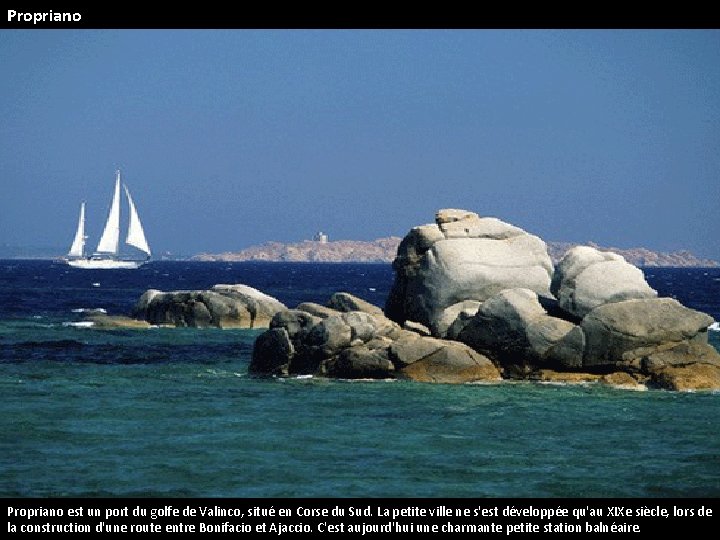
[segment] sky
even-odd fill
[[[308,239],[322,229],[333,240],[404,236],[412,226],[432,222],[438,208],[463,208],[505,220],[545,239],[666,251],[689,249],[699,256],[720,259],[720,31],[678,30],[367,30],[0,30],[0,244],[70,248],[81,200],[87,201],[87,231],[91,248],[97,242],[109,206],[115,169],[120,168],[134,199],[154,252],[180,255],[237,250],[268,241],[293,242]]]

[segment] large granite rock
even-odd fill
[[[570,249],[556,266],[551,285],[551,291],[558,301],[560,307],[568,313],[581,318],[595,308],[604,304],[632,299],[654,298],[658,295],[646,282],[644,275],[640,269],[626,262],[622,256],[609,252],[602,252],[589,246],[579,246]]]
[[[516,365],[527,365],[540,366],[553,361],[548,359],[548,352],[569,333],[575,328],[575,324],[562,319],[550,316],[540,303],[536,293],[528,289],[505,289],[484,302],[458,335],[458,339],[491,358],[498,364],[503,366]]]
[[[271,328],[256,338],[254,345],[251,363],[249,369],[250,373],[258,373],[270,375],[287,375],[289,363],[295,355],[295,348],[291,340],[286,328],[282,327]]]
[[[545,365],[558,369],[574,371],[588,371],[597,373],[624,372],[649,379],[651,383],[657,379],[655,375],[669,368],[680,370],[687,368],[691,370],[700,365],[720,366],[720,355],[708,342],[707,328],[714,320],[707,315],[685,307],[672,298],[650,298],[608,303],[596,308],[588,313],[579,324],[571,326],[570,330],[549,346],[543,358],[533,361],[530,354],[530,361],[535,367]]]
[[[420,358],[402,368],[397,377],[422,382],[445,383],[454,384],[470,382],[494,382],[500,380],[500,373],[488,358],[463,344],[444,340],[440,340],[443,345],[431,354]]]
[[[585,340],[583,363],[584,367],[615,367],[622,366],[630,370],[653,370],[666,365],[686,365],[699,362],[720,364],[720,355],[707,344],[707,328],[713,321],[712,317],[681,305],[677,300],[670,298],[652,298],[611,303],[603,305],[591,311],[580,324]]]
[[[463,344],[434,338],[403,328],[386,318],[380,309],[346,293],[335,293],[326,306],[314,304],[301,304],[297,309],[278,312],[270,323],[270,329],[257,338],[249,371],[259,375],[288,375],[311,374],[318,376],[354,379],[373,379],[396,378],[431,382],[454,383],[495,380],[500,378],[499,372],[489,359]]]
[[[526,288],[542,295],[548,295],[553,268],[544,241],[496,218],[485,217],[463,210],[448,209],[437,212],[436,223],[413,228],[401,243],[393,266],[396,272],[395,280],[384,311],[390,319],[400,323],[409,320],[420,323],[431,329],[434,335],[443,337],[452,324],[452,315],[463,310],[468,300],[483,302],[503,290],[513,288]]]
[[[281,302],[251,287],[242,284],[230,285],[219,284],[214,286],[209,290],[180,291],[164,292],[152,289],[144,292],[133,309],[133,317],[144,320],[151,324],[168,326],[189,327],[216,327],[227,328],[231,327],[250,328],[267,327],[276,312],[287,309]]]
[[[345,348],[334,358],[327,361],[325,365],[325,373],[330,377],[349,379],[382,379],[389,378],[395,368],[389,358],[387,346],[383,347],[378,342],[377,346],[366,344]]]

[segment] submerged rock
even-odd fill
[[[84,322],[92,322],[95,328],[109,329],[120,328],[150,328],[151,325],[145,321],[123,316],[108,315],[100,312],[93,312],[84,315],[82,318]]]
[[[251,287],[242,284],[228,285],[214,285],[210,290],[178,291],[167,292],[151,289],[143,293],[133,309],[133,317],[144,320],[153,325],[188,327],[252,328],[267,327],[275,313],[286,308],[281,302]]]
[[[528,378],[534,381],[546,383],[565,384],[603,384],[617,388],[636,390],[646,390],[647,387],[643,380],[636,378],[625,372],[614,372],[602,375],[597,373],[581,372],[564,372],[547,369],[541,369],[531,373]]]

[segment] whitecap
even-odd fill
[[[549,386],[576,387],[576,386],[583,387],[587,387],[596,384],[596,381],[581,380],[579,381],[567,381],[539,380],[537,381],[531,381],[540,385]]]
[[[708,330],[713,331],[720,332],[720,322],[715,322],[709,326],[708,329]]]
[[[99,287],[102,285],[98,282],[95,282],[91,284],[93,285],[91,286],[95,287]]]
[[[376,292],[376,288],[373,287],[369,287],[368,290],[372,292]]]
[[[72,311],[70,312],[77,313],[107,313],[107,310],[104,308],[75,308],[70,310]]]
[[[391,382],[395,382],[398,380],[394,378],[356,378],[350,379],[344,378],[340,378],[336,380],[348,383],[372,383]]]
[[[92,321],[82,321],[78,322],[63,322],[62,325],[68,327],[88,328],[94,326],[95,323]]]
[[[469,408],[462,406],[447,406],[444,410],[451,412],[467,412]]]
[[[302,375],[298,375],[294,378],[301,379],[309,379],[313,378],[313,375],[311,374],[300,374]]]

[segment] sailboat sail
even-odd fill
[[[82,257],[85,243],[85,202],[81,202],[80,215],[76,232],[73,242],[67,256],[74,257]]]
[[[117,171],[114,193],[107,221],[101,237],[97,247],[97,252],[117,254],[118,248],[120,229],[120,171]]]
[[[126,241],[127,244],[133,246],[151,256],[151,252],[145,236],[144,231],[134,204],[127,186],[124,186],[125,192],[129,203],[130,215],[128,231]]]

